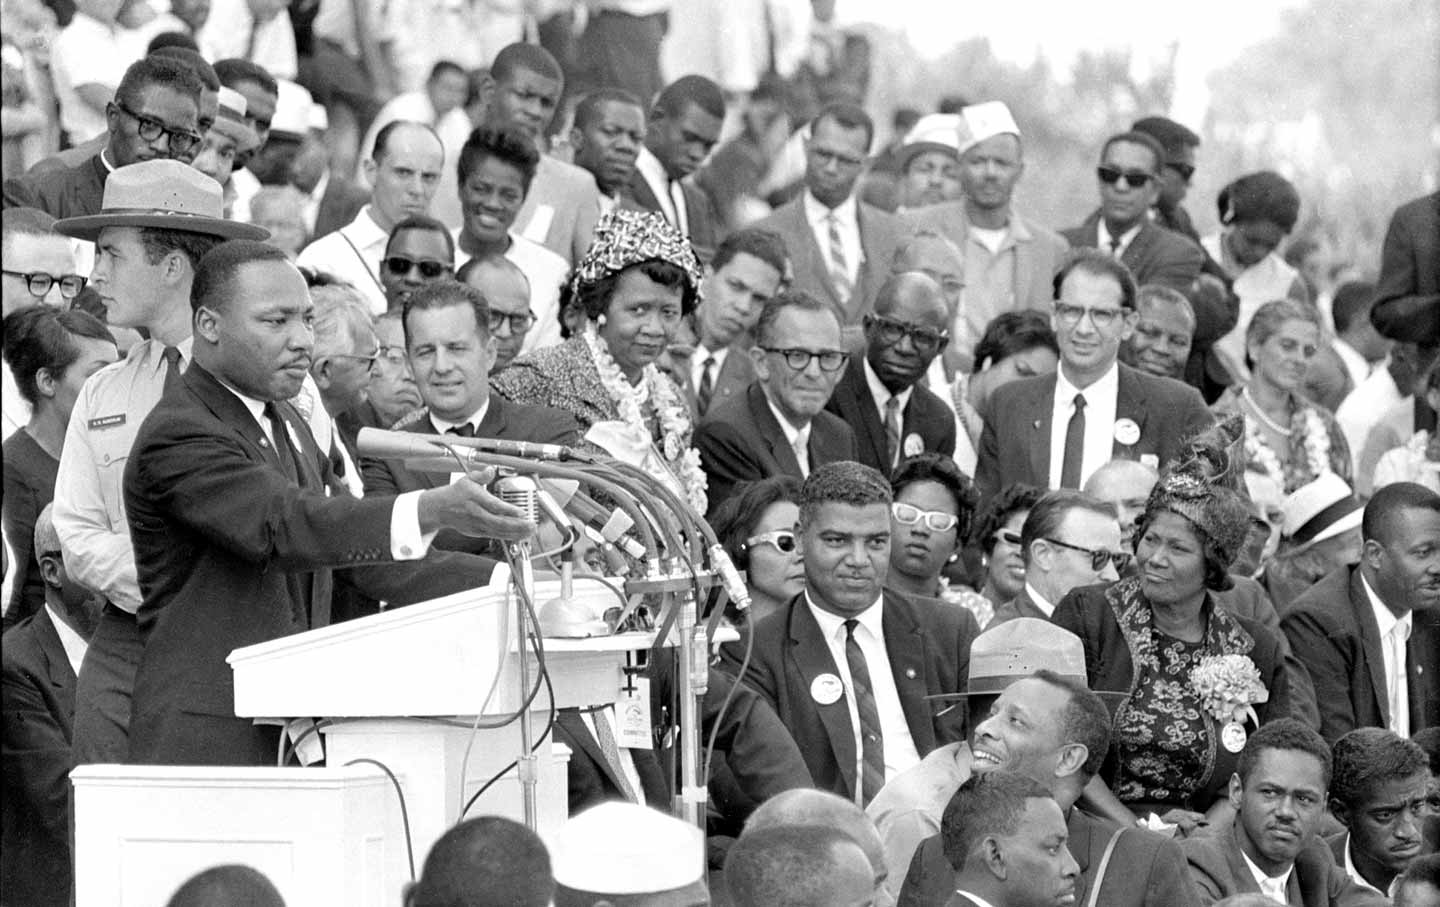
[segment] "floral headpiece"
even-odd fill
[[[1192,438],[1186,452],[1169,466],[1150,494],[1146,509],[1147,514],[1162,510],[1173,512],[1187,519],[1212,540],[1228,568],[1245,543],[1250,527],[1250,511],[1243,490],[1243,467],[1244,420],[1242,416],[1235,415]]]
[[[699,262],[687,237],[667,222],[660,213],[618,209],[601,216],[591,245],[575,269],[571,281],[571,292],[577,294],[582,284],[592,283],[639,263],[652,260],[662,260],[683,269],[694,288],[698,288],[702,278]]]

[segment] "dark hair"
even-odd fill
[[[1122,261],[1095,248],[1078,248],[1068,254],[1052,282],[1053,299],[1059,301],[1064,282],[1072,272],[1078,270],[1096,277],[1110,277],[1116,281],[1121,291],[1121,305],[1123,309],[1134,310],[1138,291],[1137,284],[1132,272]]]
[[[1217,207],[1221,223],[1227,225],[1250,221],[1270,222],[1289,234],[1299,217],[1300,198],[1293,185],[1283,177],[1271,171],[1261,171],[1238,178],[1223,188],[1217,196]]]
[[[1286,263],[1297,269],[1301,267],[1306,257],[1322,248],[1322,243],[1312,235],[1295,238],[1289,242],[1282,257]]]
[[[898,467],[891,478],[892,493],[897,498],[902,490],[910,485],[926,481],[938,483],[951,495],[955,503],[958,520],[956,531],[957,542],[967,538],[979,496],[972,482],[949,456],[934,452],[925,452],[904,460]]]
[[[960,114],[965,107],[971,106],[971,102],[966,96],[957,94],[948,94],[941,97],[937,105],[937,112],[943,114]],[[914,126],[914,120],[910,125]]]
[[[1254,313],[1246,330],[1247,361],[1249,356],[1247,347],[1251,344],[1262,344],[1279,331],[1287,321],[1301,321],[1314,325],[1318,330],[1321,326],[1319,311],[1312,306],[1289,298],[1270,300],[1260,306]]]
[[[199,260],[192,282],[190,299],[192,311],[197,311],[202,307],[217,310],[225,306],[241,267],[252,263],[275,262],[289,263],[288,256],[280,249],[262,241],[236,239],[219,243]]]
[[[864,146],[868,154],[874,139],[874,123],[868,113],[859,105],[846,102],[837,102],[826,105],[814,116],[811,122],[812,135],[822,121],[831,120],[844,129],[849,130],[861,129],[865,135]]]
[[[221,86],[221,82],[214,68],[200,53],[189,36],[178,33],[166,33],[179,36],[192,42],[189,46],[173,43],[167,44],[150,50],[148,55],[162,57],[175,60],[189,67],[199,79],[203,88],[211,92],[218,92]],[[152,43],[165,37],[164,33],[156,37]]]
[[[1396,482],[1376,490],[1364,510],[1361,527],[1362,539],[1366,541],[1375,540],[1383,544],[1389,543],[1391,534],[1395,531],[1395,521],[1401,511],[1409,509],[1424,509],[1440,513],[1440,495],[1420,484],[1409,482]]]
[[[824,312],[832,315],[840,326],[844,326],[844,319],[835,306],[827,300],[823,301],[803,291],[791,289],[779,292],[765,303],[756,323],[754,334],[756,346],[768,347],[774,323],[782,312],[791,308],[814,312]]]
[[[879,471],[869,466],[853,461],[840,461],[822,465],[811,472],[801,486],[798,523],[803,526],[813,520],[820,506],[832,502],[858,507],[880,504],[889,505],[893,500],[891,488]]]
[[[1044,494],[1033,505],[1022,527],[1021,534],[1021,557],[1028,568],[1031,560],[1030,548],[1037,539],[1048,539],[1054,536],[1067,515],[1073,510],[1084,510],[1111,519],[1118,519],[1114,505],[1103,502],[1091,495],[1075,489],[1057,489]]]
[[[718,506],[709,521],[718,540],[739,569],[748,568],[748,553],[745,549],[745,540],[751,536],[766,510],[780,502],[800,503],[801,480],[789,475],[775,475],[762,479],[737,485],[734,494]]]
[[[644,104],[631,92],[619,88],[605,87],[586,94],[575,107],[573,118],[573,128],[584,130],[600,115],[602,106],[608,103],[614,103],[637,107],[641,112],[643,118],[645,111]]]
[[[166,229],[151,227],[142,227],[139,231],[139,238],[144,248],[147,262],[152,265],[157,264],[167,255],[172,252],[180,252],[194,269],[206,254],[224,241],[221,237],[209,234],[197,233],[179,229]]]
[[[747,254],[775,268],[783,278],[787,271],[788,263],[788,251],[784,239],[777,233],[763,228],[749,227],[728,234],[715,251],[711,263],[713,270],[719,271],[739,254]]]
[[[248,865],[229,864],[208,868],[190,877],[167,901],[166,907],[224,907],[228,905],[244,904],[248,907],[284,907],[284,901],[277,888],[263,873]]]
[[[665,289],[681,289],[682,316],[687,315],[693,310],[698,299],[698,287],[693,285],[686,271],[679,266],[660,259],[650,259],[608,274],[594,281],[582,282],[576,289],[568,281],[560,290],[560,311],[561,315],[575,307],[581,308],[590,319],[596,319],[607,311],[622,275],[635,269]]]
[[[509,80],[517,71],[524,70],[560,83],[563,88],[564,74],[562,68],[551,53],[540,45],[523,42],[516,42],[506,46],[497,53],[489,67],[489,77],[497,83]]]
[[[1349,281],[1340,285],[1334,292],[1332,303],[1332,315],[1333,325],[1336,333],[1342,335],[1346,333],[1357,318],[1368,320],[1370,311],[1376,300],[1376,284],[1364,281]]]
[[[1040,347],[1046,348],[1059,355],[1058,341],[1047,317],[1040,312],[1032,309],[1005,311],[993,318],[987,325],[973,352],[974,369],[978,373],[986,362],[993,366],[1016,354]]]
[[[396,223],[391,229],[385,248],[385,254],[389,253],[391,244],[397,235],[408,230],[429,231],[441,234],[444,238],[448,256],[453,264],[455,253],[454,238],[444,223],[435,218],[420,214],[414,214],[406,217]]]
[[[1155,160],[1154,175],[1159,175],[1167,159],[1165,149],[1159,141],[1146,132],[1133,130],[1110,136],[1102,146],[1100,158],[1102,162],[1112,146],[1123,143],[1140,145],[1151,152]]]
[[[536,834],[518,822],[498,816],[483,816],[464,821],[449,829],[432,847],[425,860],[421,876],[408,901],[408,907],[465,907],[476,904],[505,904],[514,907],[545,907],[553,897],[555,886],[550,858],[544,844]]]
[[[229,58],[215,62],[213,66],[222,84],[233,89],[239,84],[247,81],[256,83],[264,93],[278,97],[278,81],[266,69],[246,59],[238,58]]]
[[[1161,284],[1150,283],[1142,285],[1138,288],[1137,301],[1137,309],[1145,304],[1156,305],[1167,305],[1183,312],[1189,320],[1192,337],[1197,324],[1194,307],[1189,298],[1177,290]]]
[[[168,54],[145,56],[130,65],[126,70],[115,92],[115,99],[135,110],[140,104],[140,95],[146,87],[161,86],[190,98],[196,103],[198,112],[199,97],[203,89],[202,82],[193,65]]]
[[[198,44],[193,36],[181,31],[166,31],[159,33],[152,37],[147,45],[144,56],[148,56],[168,48],[179,48],[198,51]]]
[[[1204,581],[1205,588],[1215,591],[1228,591],[1233,585],[1229,572],[1239,551],[1227,552],[1223,550],[1217,540],[1191,517],[1164,506],[1155,506],[1152,496],[1145,511],[1137,518],[1132,538],[1137,550],[1140,541],[1148,531],[1150,525],[1158,513],[1173,513],[1181,518],[1194,534],[1200,548],[1205,570]],[[1247,520],[1252,508],[1238,492],[1224,487],[1211,488],[1212,505],[1209,509],[1212,513],[1223,511],[1237,520]]]
[[[985,556],[991,555],[996,544],[994,536],[1015,513],[1030,510],[1045,493],[1043,489],[1023,483],[1013,483],[1003,487],[998,493],[986,503],[974,525],[970,542],[979,544]]]
[[[1242,782],[1246,782],[1263,752],[1267,750],[1292,750],[1306,753],[1321,761],[1323,784],[1328,789],[1332,775],[1333,765],[1331,751],[1324,739],[1315,731],[1305,724],[1292,718],[1281,718],[1266,723],[1250,736],[1240,755],[1236,771]]]
[[[1062,738],[1064,743],[1078,743],[1087,747],[1088,756],[1081,769],[1086,779],[1098,774],[1108,754],[1112,735],[1112,726],[1109,712],[1099,695],[1077,680],[1056,673],[1048,669],[1041,669],[1031,676],[1069,693],[1062,715]]]
[[[1329,792],[1333,799],[1351,809],[1361,808],[1376,786],[1429,772],[1429,759],[1420,745],[1385,728],[1362,727],[1348,733],[1335,742],[1333,749],[1333,776]]]
[[[486,159],[493,158],[513,167],[520,173],[525,191],[527,195],[539,164],[540,156],[534,145],[519,132],[509,127],[493,127],[483,126],[472,131],[459,153],[457,164],[458,181],[463,186],[472,172]]]
[[[1440,724],[1422,730],[1414,734],[1411,739],[1426,753],[1431,773],[1440,777]]]
[[[454,306],[470,306],[475,319],[477,332],[482,341],[490,336],[488,300],[480,290],[454,280],[439,280],[423,285],[413,292],[405,302],[402,311],[402,328],[408,349],[410,341],[408,319],[411,312],[432,310]]]
[[[1053,799],[1051,792],[1039,782],[1027,776],[1003,770],[997,770],[973,776],[964,782],[946,804],[941,821],[942,844],[946,859],[957,873],[964,869],[968,858],[985,838],[993,836],[1009,836],[1016,833],[1030,799]]]
[[[455,74],[468,81],[468,73],[462,66],[449,59],[443,59],[436,62],[432,67],[426,79],[427,84],[433,83],[441,77],[447,74]]]
[[[726,111],[723,93],[715,82],[701,75],[692,74],[683,76],[667,85],[659,92],[654,101],[653,109],[671,118],[683,116],[686,106],[693,104],[712,117],[723,119]]]
[[[378,130],[372,147],[370,151],[371,160],[378,164],[382,161],[388,150],[388,145],[392,135],[398,128],[409,127],[417,128],[429,133],[444,150],[443,142],[434,128],[427,124],[413,120],[397,119],[388,122]]]
[[[13,311],[3,319],[3,358],[12,371],[20,395],[33,406],[40,403],[35,374],[43,368],[56,379],[80,357],[80,349],[74,338],[81,337],[116,342],[114,337],[104,324],[92,315],[80,310],[63,310],[47,304],[31,304]]]
[[[734,842],[725,858],[724,869],[725,886],[734,907],[818,907],[834,894],[831,889],[839,865],[836,860],[835,849],[847,845],[860,848],[854,839],[835,828],[816,824],[771,826],[745,832]]]
[[[1397,894],[1408,885],[1415,884],[1424,884],[1436,889],[1440,889],[1440,853],[1433,853],[1414,858],[1400,878],[1396,889]]]
[[[1167,159],[1178,157],[1183,151],[1198,147],[1201,143],[1200,137],[1187,127],[1166,117],[1160,116],[1149,116],[1135,121],[1131,127],[1131,131],[1148,135],[1156,140],[1162,147]]]

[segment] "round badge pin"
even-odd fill
[[[1128,446],[1136,444],[1140,439],[1140,430],[1138,425],[1132,420],[1128,418],[1121,418],[1114,423],[1114,438],[1120,444]]]
[[[820,705],[829,705],[838,701],[843,694],[843,685],[839,677],[830,673],[825,673],[814,678],[810,690],[812,699]]]
[[[922,437],[917,433],[912,433],[905,437],[902,447],[903,453],[907,458],[916,456],[924,451],[924,443]]]
[[[1226,750],[1232,753],[1239,753],[1245,746],[1247,739],[1247,734],[1242,725],[1233,721],[1225,725],[1221,733],[1221,740]]]

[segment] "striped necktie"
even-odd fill
[[[828,241],[829,269],[832,282],[837,297],[842,306],[847,304],[853,291],[853,285],[842,239],[840,234],[838,216],[832,211],[826,218],[828,226]]]

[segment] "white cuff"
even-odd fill
[[[404,493],[396,497],[393,505],[390,524],[390,542],[392,559],[399,561],[416,560],[425,557],[436,534],[435,530],[422,535],[418,520],[418,500],[423,491],[418,490]]]

